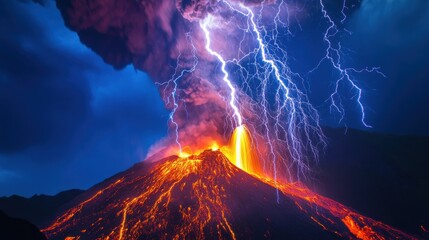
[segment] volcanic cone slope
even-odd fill
[[[374,229],[380,224],[383,235],[401,238],[407,235],[373,220],[364,218],[362,222],[355,220],[352,215],[340,215],[323,205],[319,208],[314,206],[311,200],[299,195],[306,194],[306,189],[296,186],[296,190],[290,190],[294,185],[280,187],[280,197],[277,202],[276,189],[270,181],[250,175],[236,167],[219,151],[206,151],[197,156],[187,158],[169,157],[153,163],[142,162],[123,172],[116,175],[93,187],[73,202],[70,208],[59,215],[55,222],[43,230],[49,239],[110,239],[318,239],[331,239],[355,237],[378,236]],[[375,224],[369,226],[362,226],[368,222]],[[352,226],[346,222],[349,216]],[[337,203],[344,211],[349,210]],[[319,195],[311,195],[311,199]]]

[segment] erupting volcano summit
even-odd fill
[[[276,191],[271,180],[250,175],[236,167],[219,151],[207,150],[199,155],[186,158],[172,156],[153,163],[142,162],[124,172],[118,174],[93,187],[82,196],[74,201],[71,207],[60,215],[51,225],[43,230],[49,239],[259,239],[339,239],[343,238],[374,239],[413,239],[413,237],[382,223],[363,216],[334,201],[316,194],[303,186],[294,184],[284,184],[276,186],[281,190],[279,204],[275,201]]]
[[[322,65],[333,71],[333,81],[326,84],[330,86],[325,97],[330,109],[338,114],[339,122],[345,118],[345,110],[341,107],[349,103],[360,111],[361,125],[370,127],[366,121],[361,89],[356,78],[362,73],[380,73],[377,68],[356,69],[345,64],[341,57],[341,35],[350,33],[343,27],[346,12],[353,11],[355,5],[341,5],[344,19],[337,19],[330,16],[331,6],[325,6],[323,0],[307,5],[300,1],[230,0],[161,0],[131,0],[85,1],[58,0],[57,4],[68,27],[77,32],[81,41],[99,55],[108,63],[119,69],[131,64],[137,69],[148,73],[159,89],[169,113],[169,135],[152,147],[149,155],[162,151],[165,157],[176,154],[192,154],[197,150],[209,148],[214,142],[221,146],[227,145],[234,132],[241,132],[245,128],[250,132],[252,145],[256,158],[252,159],[263,173],[276,181],[306,181],[312,163],[317,162],[320,152],[327,143],[319,123],[321,117],[307,95],[309,81],[303,75],[312,75]],[[322,25],[320,42],[322,49],[320,59],[314,61],[315,68],[306,73],[295,72],[289,60],[295,58],[289,52],[288,41],[293,38],[292,30],[301,26],[300,22],[313,15],[320,19]]]
[[[326,101],[342,122],[345,116],[344,104],[353,104],[358,111],[361,126],[370,127],[366,119],[361,89],[354,78],[360,74],[382,73],[376,68],[357,69],[346,66],[342,58],[341,34],[349,32],[343,27],[347,11],[352,11],[354,7],[341,4],[341,19],[330,17],[331,8],[322,0],[316,1],[316,8],[309,8],[300,1],[230,0],[106,0],[58,0],[57,4],[68,27],[77,32],[81,41],[101,56],[108,63],[119,69],[131,63],[137,69],[147,72],[157,85],[169,114],[169,135],[153,146],[150,152],[159,161],[145,161],[93,187],[77,200],[43,231],[50,239],[303,239],[334,239],[338,238],[379,239],[413,239],[413,237],[382,223],[363,216],[337,202],[314,193],[304,186],[313,163],[318,161],[320,151],[327,143],[319,122],[319,114],[307,95],[307,79],[291,67],[287,41],[293,37],[293,25],[300,26],[299,20],[309,15],[317,15],[322,23],[321,39],[322,55],[308,75],[318,71],[323,64],[327,65],[335,77]]]

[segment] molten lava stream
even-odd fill
[[[252,139],[248,130],[242,126],[235,130],[229,147],[222,147],[219,152],[216,145],[198,155],[184,158],[173,156],[151,163],[143,162],[91,188],[80,199],[76,200],[75,205],[61,215],[49,226],[42,230],[49,239],[200,239],[231,239],[270,238],[270,236],[313,239],[313,237],[327,239],[343,238],[356,239],[416,239],[411,236],[382,223],[363,216],[337,202],[314,193],[300,183],[280,183],[259,173],[256,155],[252,150]],[[276,186],[281,193],[281,201],[277,203],[274,195]]]
[[[250,133],[244,125],[235,128],[229,148],[223,148],[221,149],[231,162],[239,168],[273,187],[279,189],[285,196],[291,196],[295,199],[295,203],[300,209],[308,214],[311,220],[327,231],[331,231],[341,237],[347,237],[340,233],[336,225],[343,224],[349,231],[348,237],[366,240],[375,239],[390,239],[387,236],[395,237],[395,239],[417,239],[405,233],[380,222],[363,216],[355,212],[343,205],[328,198],[319,195],[313,192],[300,183],[283,183],[261,174],[262,173],[257,167],[258,162],[256,158],[257,154],[253,150]],[[317,209],[322,209],[328,212],[333,217],[341,220],[341,222],[335,221],[325,215]],[[310,213],[309,209],[315,209],[315,214]],[[230,149],[234,149],[232,155]]]
[[[59,239],[67,238],[72,239],[138,239],[142,236],[151,239],[204,239],[214,237],[218,239],[232,239],[236,238],[229,219],[230,214],[228,208],[225,204],[228,195],[220,184],[228,181],[239,170],[225,159],[218,163],[215,158],[210,158],[204,162],[195,155],[188,158],[181,158],[173,157],[155,165],[148,173],[140,178],[136,178],[134,171],[124,176],[122,180],[114,183],[99,191],[61,216],[50,226],[42,231],[50,238]],[[209,151],[215,154],[222,155],[219,151]],[[65,233],[73,233],[74,235],[63,236]],[[102,229],[112,229],[106,232]]]

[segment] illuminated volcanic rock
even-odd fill
[[[49,239],[99,239],[246,239],[326,239],[349,238],[372,239],[413,239],[408,235],[384,224],[362,216],[340,204],[316,194],[301,186],[290,184],[277,185],[280,191],[279,202],[276,201],[275,183],[270,180],[252,176],[236,167],[219,151],[206,151],[199,155],[186,158],[179,158],[174,156],[152,163],[143,162],[93,187],[76,200],[68,210],[64,212],[48,227],[43,230]]]

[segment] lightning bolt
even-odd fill
[[[262,88],[261,95],[262,99],[261,103],[264,118],[263,123],[265,127],[265,138],[267,141],[271,158],[274,182],[278,181],[277,180],[278,161],[281,161],[289,173],[290,180],[292,180],[291,168],[295,164],[301,173],[308,171],[308,165],[303,158],[304,154],[304,150],[308,145],[316,160],[319,153],[313,139],[315,135],[324,146],[324,136],[319,125],[319,117],[317,112],[309,102],[307,96],[298,86],[295,82],[296,79],[302,79],[299,75],[291,71],[287,64],[287,52],[282,49],[277,41],[279,33],[278,26],[288,27],[289,19],[285,23],[280,20],[280,7],[284,4],[283,0],[280,4],[274,18],[274,30],[272,36],[267,36],[268,31],[264,26],[260,24],[251,8],[242,4],[234,5],[226,1],[223,1],[227,7],[243,16],[247,19],[248,28],[244,31],[252,32],[256,40],[257,46],[254,52],[254,65],[258,66],[258,55],[263,63],[260,68],[256,69],[256,78],[261,82]],[[275,94],[275,102],[276,108],[274,112],[269,110],[270,104],[267,95],[269,91],[268,87],[271,81],[275,81],[278,87]],[[276,142],[285,143],[292,161],[288,161],[286,157],[281,152],[280,147],[276,147]],[[236,60],[230,61],[236,64],[242,69],[245,67],[240,64],[242,59]],[[274,130],[270,125],[274,120]],[[270,42],[266,43],[265,39],[269,39]],[[243,56],[248,57],[250,53]]]
[[[158,85],[164,86],[164,96],[168,96],[165,103],[170,104],[172,101],[173,108],[169,115],[169,121],[173,124],[175,132],[175,141],[179,149],[179,154],[182,155],[182,146],[180,142],[179,131],[179,125],[175,119],[175,116],[179,108],[178,93],[179,89],[178,88],[178,81],[187,74],[194,72],[198,64],[199,60],[196,54],[196,49],[192,39],[191,33],[185,33],[188,44],[191,46],[192,61],[191,66],[187,68],[183,66],[182,61],[187,60],[182,58],[182,53],[177,57],[175,70],[170,79],[167,81]],[[171,85],[172,89],[170,94],[166,94],[167,88],[168,90]]]
[[[211,48],[211,41],[210,32],[208,29],[208,25],[212,22],[213,18],[212,15],[208,15],[204,20],[200,22],[200,26],[204,33],[206,41],[206,43],[205,47],[208,53],[209,53],[213,56],[216,57],[221,64],[221,70],[223,74],[223,80],[226,84],[228,87],[230,91],[230,99],[229,103],[234,112],[233,117],[235,117],[236,123],[236,127],[241,127],[243,124],[243,119],[238,107],[237,108],[236,101],[236,90],[233,85],[230,79],[229,78],[229,74],[226,68],[227,63],[226,62],[222,56]]]
[[[208,25],[212,22],[212,16],[210,15],[203,20],[205,21],[200,22],[200,26],[204,33],[206,41],[205,47],[208,53],[213,56],[216,57],[221,64],[221,70],[223,74],[223,80],[229,88],[230,92],[230,98],[229,103],[234,112],[233,117],[235,118],[236,124],[237,140],[236,138],[234,149],[236,159],[237,167],[243,169],[241,156],[242,148],[243,148],[242,143],[243,134],[245,134],[245,131],[243,123],[243,118],[238,107],[236,102],[237,100],[236,93],[237,91],[229,78],[229,74],[226,68],[227,63],[223,57],[217,52],[211,48],[211,40],[210,33],[208,29]]]
[[[271,27],[262,22],[265,0],[261,5],[257,14],[252,8],[242,3],[233,3],[226,0],[222,0],[226,7],[244,17],[247,22],[247,28],[241,30],[246,33],[252,32],[256,43],[256,50],[247,52],[242,50],[242,41],[240,47],[241,58],[231,60],[226,62],[237,65],[241,72],[246,86],[253,80],[261,80],[260,102],[265,130],[265,139],[269,147],[269,153],[271,157],[274,181],[277,176],[278,162],[282,162],[291,177],[292,168],[298,169],[298,180],[309,171],[309,159],[305,156],[307,151],[313,159],[317,161],[320,147],[326,146],[326,140],[319,123],[319,116],[317,111],[311,104],[306,94],[304,80],[299,74],[292,71],[288,65],[288,54],[284,49],[284,44],[278,40],[280,34],[284,32],[288,35],[293,36],[289,28],[290,23],[289,6],[283,1],[279,2],[274,13]],[[385,77],[378,67],[359,69],[343,66],[341,42],[334,44],[333,39],[340,30],[328,13],[322,0],[319,0],[323,18],[329,24],[323,34],[323,40],[326,46],[325,54],[313,71],[319,68],[323,61],[328,61],[333,69],[338,72],[339,78],[335,80],[334,89],[329,98],[331,110],[335,110],[341,114],[339,122],[343,121],[346,114],[341,102],[341,85],[345,83],[353,90],[355,94],[351,99],[355,99],[360,111],[362,124],[366,127],[371,127],[366,120],[365,108],[362,99],[363,91],[356,82],[352,75],[364,72],[377,73]],[[253,65],[256,73],[251,75],[244,64],[253,56]],[[343,0],[340,21],[342,25],[346,20],[346,2]],[[273,80],[278,86],[272,103],[269,98]],[[282,148],[278,143],[286,144],[290,159],[285,159]],[[287,17],[284,22],[280,16],[283,7],[287,10]],[[349,30],[343,29],[347,33],[352,34]],[[273,103],[276,107],[272,110]]]
[[[239,4],[238,8],[226,1],[222,2],[234,11],[247,18],[248,28],[244,31],[251,32],[255,35],[258,47],[252,52],[244,54],[242,59],[238,60],[227,61],[220,53],[215,51],[211,46],[211,40],[209,26],[213,21],[213,16],[209,15],[199,24],[204,34],[206,42],[205,48],[209,54],[217,58],[221,65],[221,70],[223,74],[223,80],[229,88],[230,92],[230,100],[229,104],[234,111],[237,127],[239,132],[243,132],[243,120],[236,102],[236,91],[229,77],[230,75],[226,68],[228,63],[232,63],[238,65],[241,70],[245,72],[245,68],[239,62],[253,53],[254,55],[255,67],[257,64],[257,56],[260,55],[264,66],[260,69],[266,69],[262,72],[258,71],[254,76],[258,75],[263,87],[262,96],[262,110],[264,118],[263,123],[265,127],[265,139],[268,143],[270,156],[272,164],[272,172],[274,183],[277,184],[277,160],[282,161],[287,168],[290,177],[292,176],[290,169],[292,164],[286,164],[286,157],[276,151],[274,135],[279,142],[286,142],[290,154],[294,163],[297,164],[300,171],[304,172],[307,168],[307,164],[302,161],[302,153],[305,143],[301,142],[298,130],[299,124],[303,124],[303,128],[308,140],[311,145],[310,128],[316,129],[318,135],[322,140],[323,136],[318,123],[318,116],[316,111],[308,102],[305,94],[296,86],[291,77],[292,73],[285,63],[269,52],[269,48],[265,42],[256,22],[254,12],[243,4]],[[268,86],[270,79],[275,80],[278,86],[275,99],[277,107],[273,117],[269,110],[269,104],[267,98]],[[282,116],[287,116],[287,128],[283,127]],[[286,141],[281,140],[279,136],[279,132],[283,132],[286,137]],[[309,118],[316,122],[316,127],[310,125]],[[273,131],[270,125],[274,119],[275,127]],[[241,146],[237,145],[234,150],[238,152]],[[317,150],[312,146],[312,151],[316,154]],[[277,202],[279,202],[279,193],[277,190]],[[280,49],[284,56],[288,55],[284,51]],[[311,117],[307,116],[307,111],[310,111]],[[279,12],[277,12],[276,19],[278,19]],[[275,47],[279,48],[279,44],[275,44]],[[240,52],[245,53],[241,49],[240,43]],[[263,27],[262,31],[267,32]]]
[[[274,7],[266,8],[268,12],[272,13],[272,22],[265,24],[267,17],[265,13],[265,1],[258,7],[252,6],[226,0],[218,1],[221,11],[216,15],[210,14],[198,23],[205,37],[205,50],[219,62],[224,82],[229,90],[229,106],[232,110],[236,129],[242,128],[245,121],[247,127],[251,129],[254,136],[262,141],[255,141],[263,165],[264,172],[273,178],[275,185],[280,178],[286,178],[290,181],[306,179],[310,170],[311,162],[317,162],[321,150],[328,144],[319,123],[320,119],[318,112],[309,101],[306,90],[307,84],[301,75],[293,71],[288,63],[289,58],[284,41],[280,41],[283,35],[293,36],[290,26],[290,10],[285,1],[281,1]],[[334,38],[340,30],[333,19],[329,15],[322,0],[319,0],[322,15],[328,26],[323,32],[323,41],[326,46],[323,57],[311,72],[316,71],[325,60],[339,74],[339,78],[335,79],[334,89],[329,98],[331,110],[338,111],[341,115],[340,122],[344,119],[345,113],[341,102],[342,98],[341,91],[344,83],[351,87],[355,94],[352,99],[356,100],[360,110],[362,125],[370,127],[366,120],[365,109],[362,100],[363,91],[354,80],[353,75],[365,72],[375,72],[384,76],[378,68],[369,68],[359,69],[343,66],[341,42],[334,42]],[[239,43],[236,57],[231,57],[231,49],[227,51],[217,51],[212,47],[213,39],[224,33],[228,39],[229,30],[231,26],[236,28],[233,33],[239,32],[243,35],[238,37]],[[339,22],[343,24],[346,20],[346,12],[347,8],[344,0],[342,4],[341,14]],[[282,19],[284,9],[287,14],[286,19]],[[242,111],[246,111],[246,119],[243,119]],[[344,29],[347,33],[352,34],[348,30]],[[214,36],[212,31],[217,31]]]
[[[381,72],[379,67],[361,69],[349,68],[343,66],[341,56],[342,56],[341,47],[341,41],[334,45],[333,39],[339,32],[337,25],[326,9],[323,0],[319,0],[322,14],[328,25],[323,35],[323,40],[326,45],[325,54],[314,69],[310,70],[310,73],[318,69],[323,62],[326,61],[339,73],[339,77],[335,82],[334,90],[329,98],[330,104],[330,109],[338,112],[341,116],[339,122],[343,120],[345,116],[345,111],[342,105],[339,90],[341,83],[344,82],[350,86],[355,93],[356,102],[359,107],[361,116],[361,121],[364,126],[368,128],[373,127],[367,123],[364,104],[362,102],[362,90],[355,82],[352,75],[354,73],[363,73],[361,72],[377,73],[384,77],[387,77]],[[346,8],[346,0],[343,0],[341,13],[343,18],[339,21],[343,24],[346,20],[346,16],[345,12]],[[345,29],[347,33],[351,34],[352,33]]]

